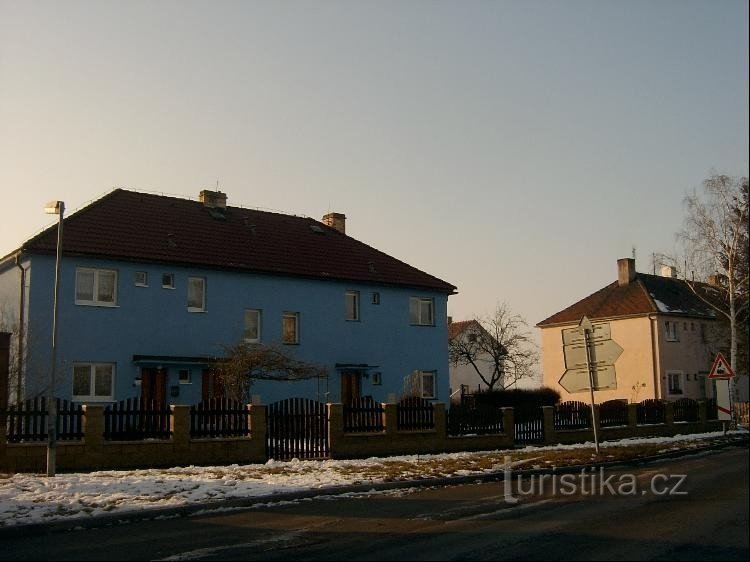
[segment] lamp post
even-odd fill
[[[56,430],[57,412],[55,394],[57,351],[57,319],[62,249],[63,223],[65,206],[63,201],[51,201],[44,206],[45,213],[59,215],[57,239],[54,297],[52,327],[52,344],[50,377],[48,393],[48,406],[47,429],[48,434],[47,451],[47,476],[55,476],[56,470],[55,464],[56,460]]]

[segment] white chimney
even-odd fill
[[[677,271],[675,266],[666,265],[662,265],[660,274],[662,277],[675,278],[677,277]]]

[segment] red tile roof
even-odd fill
[[[622,286],[616,281],[559,312],[538,323],[538,327],[579,322],[584,315],[591,319],[611,318],[642,315],[655,313],[666,314],[675,314],[713,319],[716,315],[715,310],[694,294],[686,281],[680,279],[637,273],[634,281]],[[692,283],[702,295],[712,299],[711,286],[701,283]]]
[[[449,293],[455,292],[456,287],[352,238],[311,218],[227,206],[222,216],[197,201],[117,189],[65,219],[63,249],[65,255],[84,255],[135,261],[183,264],[324,279],[336,279],[379,284],[403,285]],[[20,250],[33,253],[55,253],[58,226],[54,225],[26,242]]]
[[[476,323],[476,320],[470,320],[466,321],[451,322],[448,326],[448,337],[449,341],[453,339],[460,334],[473,323]]]

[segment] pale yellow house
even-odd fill
[[[635,272],[635,259],[626,258],[618,260],[618,280],[537,324],[541,331],[542,363],[544,385],[559,391],[563,400],[588,400],[588,392],[570,394],[558,383],[566,369],[561,330],[577,326],[585,314],[593,323],[609,323],[611,338],[624,350],[614,364],[616,372],[616,389],[597,391],[594,399],[599,403],[612,399],[621,399],[633,402],[653,398],[673,401],[682,398],[704,399],[714,397],[711,381],[706,379],[716,354],[722,347],[718,345],[720,326],[714,309],[694,293],[688,283],[675,277],[674,268],[664,267],[660,276]],[[714,289],[708,284],[690,283],[706,299],[715,298]]]

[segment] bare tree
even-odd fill
[[[275,380],[292,381],[327,377],[327,372],[324,367],[296,359],[292,355],[287,349],[278,344],[251,344],[244,341],[226,348],[226,357],[216,360],[213,365],[219,383],[223,386],[225,395],[231,399],[242,402],[249,402],[251,386],[255,380]]]
[[[686,280],[693,292],[729,322],[730,342],[730,365],[736,373],[738,368],[740,337],[744,325],[746,331],[748,312],[748,177],[734,177],[715,173],[704,181],[702,193],[695,190],[685,198],[686,213],[684,229],[677,236],[684,246],[686,258],[685,263],[689,263],[699,272],[704,272],[699,277],[705,278],[707,272],[715,272],[712,285],[722,291],[721,302],[706,297],[704,290],[685,275]],[[743,337],[742,344],[746,347],[746,341]]]
[[[452,365],[470,365],[475,371],[477,375],[487,386],[490,391],[497,389],[503,390],[523,379],[535,377],[538,360],[538,350],[527,323],[520,315],[513,313],[507,303],[497,304],[494,314],[483,317],[475,317],[474,322],[459,336],[452,339],[449,345],[449,357]]]

